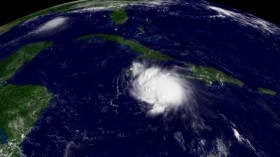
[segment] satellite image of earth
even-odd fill
[[[280,153],[280,27],[249,14],[223,6],[201,0],[112,1],[91,1],[83,0],[57,6],[29,15],[0,27],[0,157],[175,157],[278,157]]]

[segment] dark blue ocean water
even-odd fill
[[[43,51],[33,60],[27,64],[7,83],[16,84],[33,84],[45,86],[54,96],[48,108],[43,111],[34,128],[20,146],[26,156],[150,156],[206,156],[212,154],[218,156],[280,156],[280,119],[279,94],[273,97],[259,94],[256,90],[260,86],[280,92],[280,72],[279,34],[267,34],[260,30],[243,25],[229,18],[210,18],[218,13],[208,9],[203,4],[192,2],[188,4],[179,3],[156,7],[134,6],[127,6],[129,20],[123,25],[117,26],[109,18],[109,11],[55,14],[47,15],[39,19],[29,22],[29,26],[16,27],[0,37],[0,58],[4,58],[9,55],[20,46],[31,42],[42,41],[53,41],[54,45],[48,49]],[[199,81],[190,80],[194,90],[193,104],[184,106],[181,110],[154,117],[147,116],[147,105],[132,98],[129,94],[129,78],[126,74],[126,70],[131,66],[132,61],[141,59],[137,58],[138,54],[125,46],[95,38],[90,42],[74,40],[79,36],[96,33],[114,34],[138,41],[148,47],[162,52],[176,59],[172,61],[165,61],[145,60],[151,64],[156,64],[166,68],[176,66],[183,67],[183,63],[189,63],[216,68],[240,80],[246,84],[243,88],[228,84],[207,86]],[[63,31],[51,36],[27,35],[34,27],[58,16],[64,16],[70,19],[69,26]],[[234,136],[233,127],[242,135],[243,142],[239,142]],[[137,29],[141,26],[146,30],[144,34]],[[7,141],[4,137],[0,131],[0,141]]]
[[[7,142],[7,133],[4,131],[6,130],[0,129],[0,144],[6,144]]]

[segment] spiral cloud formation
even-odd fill
[[[169,70],[163,69],[158,66],[154,66],[148,67],[141,63],[135,62],[130,69],[132,72],[134,78],[132,82],[132,87],[130,91],[131,95],[137,99],[152,105],[149,114],[154,115],[164,113],[168,109],[175,109],[182,105],[187,104],[188,100],[192,97],[192,89],[189,83],[184,79],[179,77],[179,75],[173,70]]]

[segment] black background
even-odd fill
[[[16,19],[43,9],[60,4],[71,1],[72,0],[19,0],[15,1],[11,0],[7,0],[0,3],[0,26],[1,26],[12,21]],[[266,20],[271,22],[280,26],[280,8],[276,7],[280,5],[277,5],[277,0],[221,0],[209,0],[207,1],[225,5],[242,11],[247,12]]]

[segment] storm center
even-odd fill
[[[163,113],[166,109],[171,108],[176,108],[186,103],[191,96],[191,88],[185,79],[180,78],[178,74],[171,70],[166,70],[161,68],[157,66],[147,67],[140,63],[133,63],[131,70],[134,77],[132,83],[131,94],[137,99],[145,102],[152,105],[151,109],[148,114],[158,114]]]

